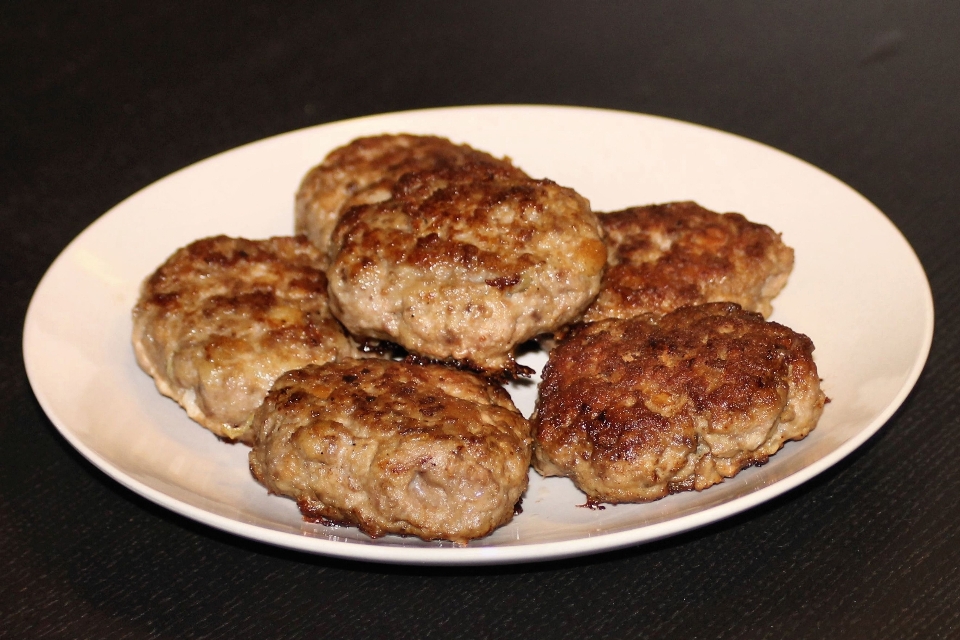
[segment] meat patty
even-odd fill
[[[809,338],[729,302],[684,307],[666,315],[648,314],[629,319],[612,319],[579,326],[552,351],[544,370],[536,410],[531,420],[536,438],[533,465],[543,476],[570,476],[592,503],[642,502],[657,499],[674,492],[707,488],[751,465],[762,464],[789,440],[801,440],[816,426],[825,402],[812,354],[814,347]]]
[[[573,191],[550,181],[517,177],[514,171],[485,164],[407,174],[398,180],[388,201],[351,207],[336,225],[331,246],[332,263],[328,271],[332,311],[355,336],[397,343],[414,354],[486,372],[516,373],[513,348],[541,333],[551,332],[579,316],[596,295],[607,257],[599,225],[586,200]]]
[[[488,534],[511,519],[527,484],[532,442],[528,424],[503,389],[471,373],[436,365],[423,365],[387,360],[346,360],[289,372],[278,380],[254,418],[255,443],[249,457],[252,474],[272,492],[294,498],[306,519],[332,524],[355,525],[372,538],[391,533],[463,543]]]
[[[352,205],[375,202],[389,197],[391,188],[399,177],[410,172],[460,166],[466,164],[487,163],[525,175],[506,159],[501,160],[467,145],[456,145],[446,138],[403,134],[359,138],[331,152],[322,163],[310,170],[303,179],[295,199],[295,233],[306,235],[323,253],[327,251],[331,233],[342,211]]]
[[[246,441],[249,420],[274,381],[283,371],[354,355],[359,353],[328,309],[326,277],[319,265],[320,253],[305,238],[279,237],[258,241],[220,236],[199,240],[176,252],[142,284],[139,300],[133,311],[133,344],[139,365],[153,377],[159,391],[180,403],[191,418],[224,439]]]
[[[686,305],[729,300],[767,317],[773,312],[770,302],[784,286],[793,267],[794,253],[770,227],[752,222],[737,213],[716,213],[691,202],[675,202],[666,204],[643,206],[598,215],[607,237],[609,266],[597,299],[585,313],[584,321],[595,321],[607,318],[626,318],[648,312],[665,313]]]

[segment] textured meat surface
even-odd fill
[[[519,178],[515,172],[486,165],[468,165],[460,168],[407,174],[393,188],[390,200],[350,208],[334,229],[329,276],[332,311],[354,335],[397,343],[415,354],[489,372],[514,371],[513,348],[541,333],[551,332],[579,316],[596,295],[607,259],[599,224],[587,201],[571,190],[546,180]]]
[[[437,365],[422,365],[384,360],[347,360],[290,372],[280,378],[256,414],[250,464],[253,475],[273,493],[294,497],[306,519],[356,526],[373,538],[390,533],[461,542],[484,536],[510,520],[527,484],[532,440],[528,424],[503,389],[475,375]]]
[[[513,171],[520,176],[525,175],[507,160],[501,160],[465,145],[458,145],[442,137],[401,134],[359,138],[331,152],[322,163],[310,170],[303,179],[295,198],[295,233],[306,235],[323,253],[327,251],[331,234],[342,211],[354,204],[375,202],[389,197],[392,186],[402,175],[410,172],[460,166],[466,164],[487,163]]]
[[[319,268],[320,254],[305,238],[279,237],[258,241],[220,236],[199,240],[177,251],[142,284],[140,298],[133,312],[133,343],[139,365],[153,377],[159,390],[183,405],[189,416],[224,439],[246,441],[249,420],[276,378],[286,370],[358,354],[339,323],[329,314],[325,273]]]
[[[639,502],[657,499],[673,492],[708,488],[748,466],[763,463],[789,440],[803,439],[816,425],[825,403],[812,353],[814,348],[809,338],[728,302],[682,308],[664,316],[649,314],[629,319],[612,319],[579,326],[554,349],[545,368],[536,410],[531,420],[535,435],[533,466],[544,476],[569,476],[593,503]]]
[[[768,226],[751,222],[738,213],[717,214],[690,201],[638,207],[598,215],[606,233],[609,265],[598,297],[585,314],[584,321],[594,321],[606,318],[626,318],[648,312],[665,313],[685,305],[722,301],[736,302],[746,309],[759,312],[767,317],[772,313],[771,301],[785,285],[793,266],[793,250],[782,242],[780,236]]]

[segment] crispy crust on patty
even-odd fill
[[[414,354],[491,373],[516,371],[513,348],[541,333],[550,332],[578,317],[597,293],[606,259],[598,222],[587,201],[572,190],[549,181],[518,178],[514,171],[485,164],[407,174],[395,184],[390,200],[350,208],[336,225],[331,246],[330,286],[331,310],[356,337],[395,342]]]
[[[253,421],[256,441],[249,457],[252,474],[273,493],[293,497],[307,520],[356,526],[373,538],[390,533],[463,542],[486,535],[511,519],[527,483],[532,440],[528,424],[503,389],[475,375],[445,367],[383,360],[347,360],[288,372],[277,381]]]
[[[445,138],[405,134],[385,135],[359,138],[330,152],[323,161],[304,176],[295,198],[295,232],[306,236],[326,255],[331,234],[340,214],[352,205],[371,203],[387,198],[394,183],[403,175],[410,172],[455,167],[467,164],[489,164],[513,171],[519,176],[525,176],[521,170],[514,168],[508,159],[499,159],[464,144],[458,145]]]
[[[607,240],[609,266],[597,299],[586,311],[583,320],[589,322],[609,318],[626,318],[649,312],[666,313],[682,306],[720,301],[736,302],[746,309],[760,312],[767,318],[772,312],[771,301],[785,285],[793,265],[794,253],[770,227],[752,222],[737,213],[716,213],[691,202],[675,202],[665,204],[636,207],[599,215]]]
[[[641,502],[658,499],[672,492],[708,488],[748,466],[762,464],[788,441],[802,439],[816,426],[825,402],[812,354],[814,347],[809,338],[728,302],[682,308],[664,316],[648,314],[630,319],[614,319],[578,326],[551,353],[543,374],[536,411],[531,420],[535,435],[534,468],[544,476],[569,476],[593,503]]]
[[[159,391],[180,403],[194,420],[224,439],[247,441],[248,421],[276,378],[286,370],[358,354],[340,324],[328,312],[327,283],[318,252],[305,238],[279,237],[259,241],[219,236],[198,240],[177,251],[142,284],[140,298],[133,311],[133,344],[139,365],[153,377]]]

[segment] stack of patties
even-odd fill
[[[793,265],[793,252],[770,227],[750,222],[738,213],[714,213],[690,201],[631,208],[601,215],[608,248],[608,267],[598,298],[551,353],[543,373],[536,410],[531,420],[536,438],[533,466],[544,476],[568,476],[588,496],[588,504],[650,501],[677,491],[706,488],[750,465],[762,464],[788,441],[802,439],[816,426],[825,402],[812,356],[813,344],[807,337],[763,318],[772,312],[771,301],[784,286]]]
[[[531,177],[510,162],[442,138],[402,134],[361,138],[333,151],[304,177],[295,199],[295,237],[250,240],[220,236],[199,240],[173,254],[143,285],[133,318],[136,358],[162,392],[182,404],[189,416],[223,439],[251,444],[250,471],[272,493],[292,497],[307,520],[355,526],[372,537],[391,533],[467,543],[512,520],[525,490],[531,461],[540,474],[569,476],[588,495],[588,503],[646,501],[680,490],[703,489],[771,456],[788,440],[803,438],[815,425],[824,403],[809,338],[763,319],[791,271],[794,253],[773,230],[736,214],[717,214],[690,202],[637,207],[598,216],[575,190]],[[531,373],[514,359],[519,344],[550,334],[560,338],[545,368],[534,417],[528,423],[500,384]]]

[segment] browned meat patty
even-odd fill
[[[272,493],[294,497],[306,519],[358,527],[372,537],[391,533],[463,543],[486,535],[510,520],[527,484],[532,440],[527,422],[502,388],[470,373],[444,367],[383,360],[346,360],[289,372],[279,379],[256,414],[254,426],[256,441],[249,458],[253,475]]]
[[[295,204],[295,233],[306,235],[322,252],[326,253],[332,231],[342,211],[354,204],[369,203],[385,199],[390,196],[390,189],[399,177],[409,172],[460,166],[471,163],[487,163],[525,175],[505,159],[501,160],[465,145],[458,145],[442,137],[399,134],[359,138],[331,152],[321,163],[306,174],[296,195]]]
[[[246,440],[249,420],[276,378],[285,371],[313,363],[321,363],[359,353],[337,321],[328,312],[326,274],[319,268],[320,254],[305,238],[279,237],[258,241],[221,236],[199,240],[176,252],[142,284],[140,298],[133,311],[133,344],[139,365],[153,377],[159,390],[182,405],[190,417],[225,440]]]
[[[686,305],[729,300],[767,317],[773,312],[770,302],[784,286],[793,267],[794,253],[769,226],[751,222],[738,213],[720,214],[704,208],[693,202],[676,202],[666,204],[635,207],[599,216],[607,237],[609,267],[597,299],[585,313],[584,321],[595,321],[607,318],[626,318],[648,312],[665,313]]]
[[[484,164],[404,175],[394,186],[390,200],[350,208],[337,224],[332,241],[329,273],[331,310],[355,336],[398,343],[414,354],[488,372],[515,372],[514,347],[541,333],[551,332],[579,316],[596,295],[606,260],[599,224],[587,201],[572,190],[546,180],[519,178],[514,171]]]
[[[592,503],[642,502],[657,499],[674,492],[707,488],[751,465],[762,464],[789,440],[803,439],[815,426],[825,405],[809,338],[729,302],[682,308],[666,315],[648,314],[629,319],[613,319],[578,326],[551,353],[544,371],[535,415],[531,419],[536,439],[533,465],[543,476],[570,476]]]

